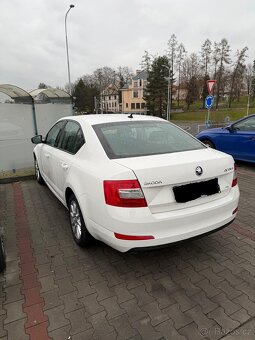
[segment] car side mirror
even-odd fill
[[[233,132],[234,130],[234,128],[232,124],[224,128],[226,129],[230,132]]]
[[[31,138],[31,142],[34,144],[38,144],[43,142],[42,135],[37,135]]]

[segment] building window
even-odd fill
[[[140,103],[136,103],[136,109],[140,109]]]
[[[128,103],[126,103],[126,108],[128,108]]]
[[[138,82],[136,81],[134,81],[134,87],[137,87],[138,86]]]
[[[133,98],[138,98],[138,91],[133,91]]]
[[[141,108],[144,109],[145,107],[145,103],[141,103]]]
[[[131,108],[132,110],[135,109],[135,103],[131,103]]]
[[[109,107],[111,107],[111,101],[109,104]]]
[[[139,86],[142,86],[142,79],[139,79]]]
[[[114,97],[115,101],[117,98],[116,94]]]

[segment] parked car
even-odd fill
[[[231,223],[236,216],[239,197],[235,164],[231,156],[207,147],[195,138],[180,128],[162,119],[148,116],[116,114],[110,115],[73,116],[60,119],[50,130],[45,139],[38,135],[32,138],[32,142],[37,144],[34,149],[35,168],[37,181],[41,184],[45,182],[54,194],[69,210],[71,229],[75,240],[79,246],[88,246],[93,237],[122,252],[135,248],[156,246],[171,243],[215,231]]]
[[[215,128],[202,131],[196,137],[205,144],[213,148],[227,153],[233,156],[234,159],[244,161],[255,163],[255,114],[252,114],[235,122],[231,124],[226,127],[219,128]]]

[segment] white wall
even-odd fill
[[[33,119],[32,105],[28,104],[0,104],[0,179],[20,175],[24,175],[33,173],[33,156],[32,151],[35,146],[31,143],[31,139],[35,134]],[[51,126],[60,118],[71,114],[72,110],[71,104],[37,104],[35,106],[37,121],[38,133],[44,136]]]
[[[38,130],[38,133],[43,135],[44,136],[45,136],[51,126],[59,119],[63,117],[72,115],[72,106],[69,104],[53,104],[47,103],[49,104],[35,104],[36,117]]]

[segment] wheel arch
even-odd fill
[[[200,138],[200,141],[204,143],[206,141],[210,142],[214,147],[216,150],[217,148],[215,141],[211,138],[207,136],[204,136]]]
[[[70,187],[67,187],[65,191],[65,202],[67,207],[68,207],[68,203],[70,198],[72,194],[76,197],[75,193],[73,191]]]

